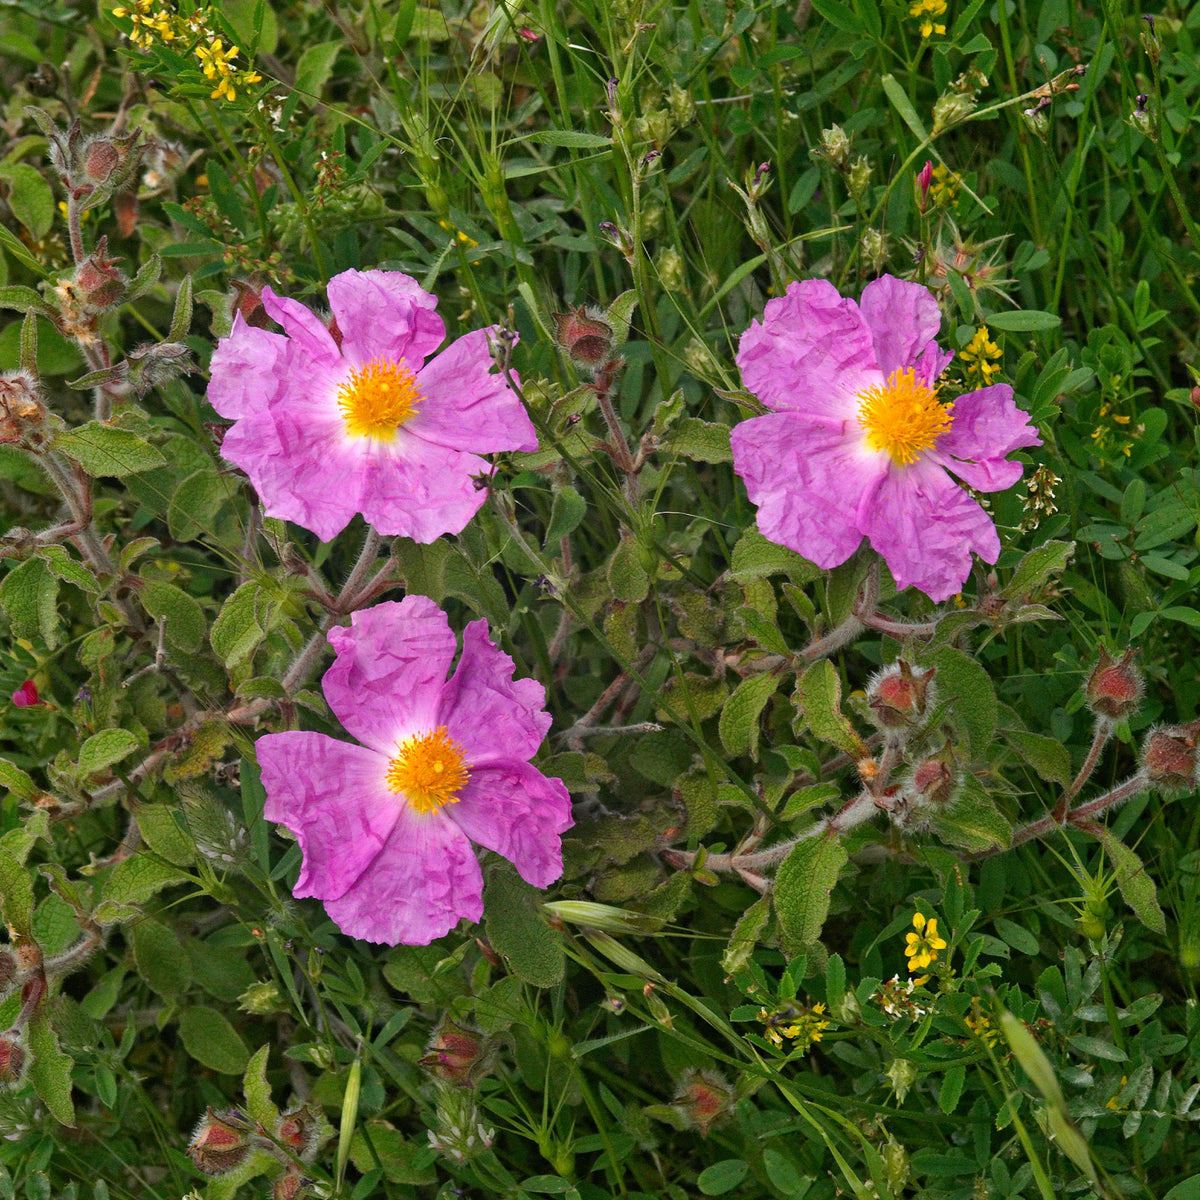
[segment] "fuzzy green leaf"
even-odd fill
[[[153,855],[136,854],[114,866],[101,888],[101,900],[112,902],[114,907],[104,914],[114,920],[124,921],[136,914],[136,910],[125,906],[138,905],[167,886],[188,881],[188,876],[175,867]]]
[[[936,665],[939,696],[952,701],[951,716],[965,732],[973,759],[982,761],[986,757],[995,732],[997,715],[997,703],[994,688],[988,673],[977,661],[951,646],[945,645],[926,657],[923,665]]]
[[[167,461],[158,450],[132,432],[108,426],[100,422],[91,422],[60,435],[54,440],[54,449],[76,462],[92,477],[121,477],[165,466]]]
[[[202,645],[207,627],[203,610],[197,601],[181,589],[172,584],[156,580],[146,580],[139,593],[139,598],[148,614],[156,620],[166,622],[165,637],[168,644],[175,646],[187,653],[195,653]]]
[[[225,602],[212,627],[210,638],[213,650],[227,667],[233,667],[249,657],[270,631],[280,623],[283,614],[280,606],[281,590],[273,583],[250,580],[240,586]]]
[[[650,578],[642,562],[642,551],[636,542],[628,538],[622,538],[612,556],[607,569],[607,575],[611,593],[615,599],[628,602],[640,602],[649,592]]]
[[[80,776],[84,778],[101,773],[108,767],[126,757],[138,747],[138,740],[130,731],[122,729],[105,729],[88,738],[80,749],[79,762]]]
[[[794,699],[800,717],[814,736],[857,758],[864,756],[867,752],[865,745],[841,710],[841,682],[834,667],[826,659],[814,664],[798,681]]]
[[[830,906],[830,896],[842,869],[848,860],[846,848],[840,839],[822,834],[808,838],[796,844],[777,871],[774,890],[776,909],[781,929],[792,948],[809,946],[818,940]]]
[[[0,848],[0,905],[3,909],[4,919],[19,939],[29,941],[32,937],[32,918],[34,902],[33,884],[28,870],[6,849]]]
[[[588,506],[583,496],[572,487],[564,486],[554,488],[551,512],[545,536],[545,544],[551,546],[574,531],[586,516]]]
[[[782,681],[782,677],[774,672],[766,672],[745,678],[723,705],[719,722],[719,736],[726,751],[733,756],[749,753],[752,758],[758,759],[759,721],[762,711]]]
[[[173,865],[182,867],[190,865],[195,860],[195,846],[193,840],[176,822],[173,815],[179,809],[173,804],[140,805],[136,814],[139,828],[146,843],[152,850]]]
[[[154,992],[163,997],[172,998],[181,995],[188,987],[192,978],[190,958],[175,933],[157,921],[141,920],[132,927],[133,955],[140,975]]]
[[[1166,932],[1164,913],[1158,903],[1155,884],[1138,855],[1107,829],[1098,826],[1095,834],[1101,842],[1113,866],[1122,896],[1141,922],[1153,931],[1161,934]]]
[[[707,463],[723,463],[733,461],[730,443],[731,428],[723,423],[707,422],[695,417],[688,417],[675,424],[662,441],[662,450],[667,453],[673,453],[692,460]]]
[[[254,1053],[247,1065],[244,1075],[243,1089],[248,1113],[258,1124],[268,1129],[274,1128],[279,1116],[279,1110],[272,1100],[270,1087],[266,1078],[266,1071],[270,1048],[269,1042]]]
[[[722,958],[722,970],[726,976],[734,976],[744,971],[752,958],[760,937],[769,918],[771,899],[770,895],[763,895],[745,911],[736,924]]]
[[[756,528],[749,528],[734,546],[730,572],[735,581],[743,583],[777,574],[786,574],[792,582],[802,585],[815,579],[821,574],[820,569],[798,554],[763,537]]]
[[[51,572],[44,559],[35,556],[11,569],[0,584],[0,603],[8,614],[14,636],[54,649],[57,645],[58,614],[56,605],[59,582]]]
[[[512,972],[526,982],[537,987],[552,987],[563,979],[564,958],[558,934],[550,928],[541,915],[541,892],[523,881],[509,864],[505,863],[489,873],[485,896],[485,928],[491,945],[505,960]]]
[[[54,1118],[62,1125],[72,1126],[76,1123],[71,1093],[71,1069],[74,1061],[60,1049],[56,1033],[44,1012],[38,1012],[30,1019],[28,1027],[29,1047],[32,1060],[29,1069],[30,1081]]]
[[[180,1035],[187,1053],[202,1065],[223,1074],[243,1074],[249,1059],[249,1053],[241,1037],[230,1023],[220,1012],[207,1007],[191,1006],[183,1010],[180,1019]]]
[[[1075,546],[1073,542],[1051,540],[1025,554],[1015,568],[1012,578],[1000,594],[1008,600],[1036,590],[1052,577],[1061,573],[1065,568],[1074,554]]]
[[[1069,753],[1062,743],[1052,738],[1022,730],[1005,728],[1000,731],[1004,738],[1034,770],[1042,779],[1068,787],[1071,777],[1071,766]]]

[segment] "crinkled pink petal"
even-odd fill
[[[386,601],[352,614],[352,626],[332,628],[327,636],[337,655],[323,678],[323,691],[333,713],[353,736],[374,750],[393,756],[397,739],[414,732],[428,732],[440,724],[439,707],[443,687],[456,651],[456,641],[444,612],[428,597],[409,595],[401,601]]]
[[[790,284],[784,296],[768,301],[761,322],[753,321],[740,340],[737,361],[746,387],[767,406],[778,411],[793,411],[834,420],[849,419],[857,410],[859,393],[884,381],[877,367],[871,333],[853,301],[844,298],[825,280],[809,280]]]
[[[900,590],[913,585],[938,602],[960,592],[970,572],[972,550],[988,563],[995,563],[1001,547],[993,522],[980,506],[952,481],[941,467],[925,458],[903,468],[893,467],[881,485],[866,516],[866,532],[874,548],[883,556]]]
[[[491,473],[491,464],[478,456],[437,445],[408,433],[404,426],[393,443],[370,442],[359,461],[358,506],[366,521],[384,536],[404,536],[421,543],[431,543],[446,533],[457,534],[464,528],[487,499],[487,488],[475,486],[474,477]]]
[[[445,324],[436,311],[437,298],[420,287],[416,280],[399,272],[347,270],[333,277],[326,288],[329,302],[341,336],[341,353],[355,364],[380,359],[396,362],[407,360],[408,369],[415,373],[445,338]]]
[[[424,399],[405,430],[421,438],[452,449],[485,453],[504,450],[531,451],[537,449],[537,434],[519,398],[496,368],[489,349],[489,330],[480,329],[460,337],[421,370],[417,381]]]
[[[424,945],[449,932],[463,917],[475,923],[482,915],[482,875],[471,843],[443,811],[421,814],[404,807],[388,840],[352,888],[337,900],[325,902],[326,912],[345,934],[375,943]]]
[[[846,561],[860,543],[864,531],[856,525],[856,514],[864,495],[876,487],[883,472],[879,455],[866,449],[856,422],[846,429],[817,424],[787,412],[752,418],[735,426],[731,439],[735,472],[743,478],[751,501],[758,507],[757,526],[765,537],[790,548],[821,567],[830,568]]]
[[[929,341],[914,364],[916,378],[930,388],[934,387],[938,378],[954,358],[954,351],[941,351],[935,341]]]
[[[219,341],[211,359],[211,381],[208,388],[208,400],[220,416],[230,419],[237,419],[261,410],[285,390],[287,376],[283,366],[287,358],[288,340],[282,336],[247,324],[239,313],[235,316],[230,336]]]
[[[339,432],[339,421],[304,405],[278,404],[242,418],[223,438],[221,454],[249,475],[267,516],[293,521],[316,534],[322,541],[330,541],[361,510],[360,493],[362,488],[361,453]]]
[[[336,900],[353,887],[387,841],[404,805],[400,797],[386,789],[387,759],[372,750],[308,731],[264,735],[257,741],[256,750],[267,795],[264,814],[267,819],[284,825],[295,834],[303,852],[303,865],[294,893],[297,897],[312,896],[325,901]]]
[[[912,366],[930,341],[937,336],[941,323],[941,312],[929,289],[917,283],[902,281],[887,274],[869,283],[862,292],[859,309],[872,338],[875,360],[885,379],[894,371]]]
[[[529,759],[537,752],[553,720],[545,710],[545,691],[541,684],[530,678],[514,680],[514,661],[489,640],[487,621],[481,619],[465,626],[462,655],[452,678],[443,687],[438,721],[463,748],[467,761],[474,766],[501,760]]]
[[[340,356],[337,344],[321,319],[305,305],[295,300],[279,296],[268,286],[263,289],[262,296],[263,305],[269,316],[281,325],[290,338],[311,357],[319,361],[331,362],[337,360]]]
[[[544,776],[530,763],[511,761],[471,770],[470,779],[457,802],[442,810],[471,840],[513,862],[522,878],[535,887],[545,888],[562,875],[561,833],[572,826],[570,795],[561,780]]]
[[[1042,445],[1036,427],[1029,423],[1028,415],[1013,402],[1013,389],[1008,384],[996,384],[959,397],[954,403],[952,425],[927,455],[928,459],[949,469],[978,491],[1000,491],[1012,486],[1020,477],[1024,468],[1020,462],[1008,462],[1005,457],[1016,449]]]

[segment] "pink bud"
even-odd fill
[[[867,688],[867,698],[873,719],[880,728],[895,729],[916,725],[924,718],[931,706],[933,698],[933,679],[936,668],[915,668],[902,659],[897,661],[872,677]]]
[[[1139,709],[1144,691],[1143,679],[1140,671],[1130,664],[1137,651],[1128,648],[1119,660],[1113,659],[1105,647],[1101,646],[1099,659],[1086,684],[1086,701],[1088,707],[1094,714],[1116,720],[1130,715]]]
[[[486,1072],[489,1057],[482,1034],[457,1025],[448,1019],[444,1019],[434,1033],[426,1054],[418,1062],[445,1082],[469,1087],[475,1081],[475,1077]]]
[[[26,680],[12,695],[12,703],[19,708],[37,706],[43,703],[40,699],[36,684],[31,680]]]
[[[588,306],[580,306],[566,313],[551,314],[556,326],[555,339],[575,364],[589,370],[595,370],[608,361],[611,356],[614,342],[614,330],[603,318],[601,311]]]
[[[1163,791],[1192,790],[1197,786],[1198,757],[1197,744],[1200,739],[1200,719],[1183,726],[1159,726],[1151,729],[1145,738],[1141,753],[1142,766],[1152,786]]]
[[[928,203],[928,197],[933,176],[933,162],[927,160],[917,177],[919,211],[923,214],[927,211]]]
[[[249,1132],[217,1115],[210,1106],[197,1128],[187,1152],[198,1169],[207,1174],[217,1176],[226,1174],[240,1166],[251,1151]]]

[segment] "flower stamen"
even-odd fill
[[[908,465],[933,446],[952,425],[952,405],[942,405],[937,398],[937,389],[918,380],[913,367],[894,370],[883,386],[871,387],[859,394],[858,421],[865,434],[868,446],[874,451],[885,450],[898,465]]]
[[[457,801],[470,776],[470,765],[466,762],[462,747],[448,735],[443,725],[423,735],[416,735],[397,745],[398,754],[390,760],[386,776],[387,786],[392,792],[404,795],[413,809],[420,813],[430,813]]]
[[[423,398],[415,375],[402,364],[379,359],[352,370],[338,390],[338,404],[348,433],[353,436],[367,436],[383,441],[393,440],[399,427],[412,418]]]

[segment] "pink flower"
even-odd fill
[[[938,602],[960,591],[971,568],[971,552],[994,564],[1001,546],[992,520],[947,473],[951,471],[976,491],[1006,490],[1022,476],[1022,464],[1005,460],[1014,449],[1042,444],[1026,414],[1015,406],[1011,386],[997,383],[942,404],[936,381],[953,356],[937,349],[940,309],[926,288],[885,275],[865,287],[860,304],[842,297],[830,283],[816,279],[792,284],[742,336],[737,359],[746,387],[774,412],[742,422],[732,433],[734,464],[758,510],[757,523],[763,535],[827,569],[848,560],[865,536],[882,556],[900,589],[914,585]]]
[[[331,278],[327,291],[333,319],[329,327],[304,305],[263,288],[261,303],[287,336],[251,326],[237,314],[230,337],[221,340],[213,356],[208,398],[218,413],[237,422],[224,436],[221,455],[247,473],[268,515],[293,521],[329,541],[359,512],[383,535],[404,535],[424,544],[463,529],[487,497],[472,479],[490,468],[479,453],[537,449],[536,434],[516,394],[494,368],[486,328],[468,333],[426,362],[445,337],[445,325],[435,311],[436,300],[405,273],[349,270]]]
[[[351,627],[329,631],[337,658],[324,677],[323,690],[333,712],[361,746],[311,732],[287,732],[260,737],[256,748],[267,795],[265,816],[290,828],[302,846],[303,864],[294,895],[320,898],[331,918],[345,933],[371,942],[425,944],[447,933],[463,917],[476,922],[482,914],[482,878],[472,841],[509,859],[528,883],[543,889],[562,874],[561,833],[572,825],[569,796],[561,780],[545,777],[527,761],[538,749],[551,722],[541,685],[532,679],[513,680],[514,662],[490,642],[485,620],[467,625],[457,669],[446,679],[457,645],[445,614],[427,597],[410,596],[354,613]]]
[[[31,680],[27,680],[17,690],[13,692],[11,697],[13,705],[20,708],[42,705],[36,684]]]

